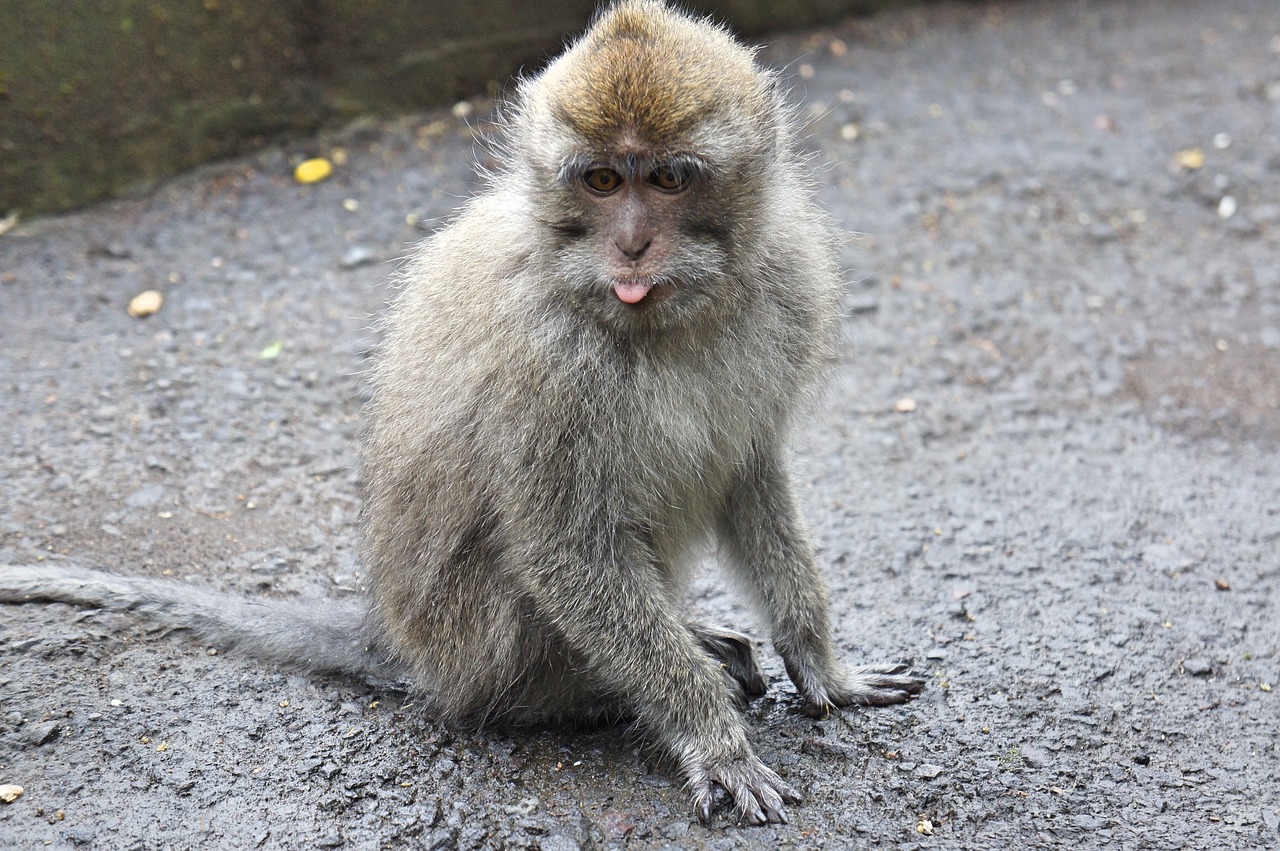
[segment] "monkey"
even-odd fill
[[[717,786],[728,792],[743,824],[783,823],[801,795],[754,754],[739,707],[766,689],[751,640],[740,633],[694,622],[682,603],[693,565],[715,546],[727,571],[759,610],[807,715],[823,717],[836,707],[904,703],[924,687],[903,662],[845,669],[834,656],[827,594],[787,465],[787,438],[834,352],[842,281],[835,257],[836,227],[818,207],[780,80],[722,25],[675,10],[660,0],[620,0],[542,71],[523,80],[502,114],[497,166],[484,188],[398,272],[365,411],[362,526],[369,595],[361,604],[264,605],[148,580],[70,568],[0,567],[0,601],[46,599],[140,611],[267,659],[412,685],[439,719],[457,723],[598,722],[631,718],[680,765],[699,820],[710,823]]]

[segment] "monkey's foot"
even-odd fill
[[[805,702],[803,711],[811,717],[820,718],[828,716],[832,708],[854,705],[883,706],[906,702],[919,693],[925,685],[925,680],[909,673],[910,661],[897,663],[862,666],[827,677],[812,676],[809,672],[795,670],[791,664],[787,665],[788,672]]]
[[[802,796],[759,760],[755,755],[748,752],[745,756],[731,760],[706,763],[689,772],[693,805],[699,819],[705,826],[710,824],[717,786],[721,787],[732,797],[739,822],[752,825],[787,824],[787,819],[784,804],[798,804],[803,800]]]
[[[749,636],[723,627],[715,627],[702,624],[690,624],[690,630],[701,645],[721,666],[723,671],[737,686],[743,701],[764,695],[767,690],[767,684],[759,667],[756,644]]]

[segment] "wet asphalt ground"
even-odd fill
[[[805,718],[775,656],[766,654],[771,691],[747,711],[761,756],[808,796],[785,827],[698,826],[672,769],[628,729],[462,732],[433,723],[406,695],[274,669],[120,615],[33,604],[0,612],[0,780],[25,792],[0,808],[0,848],[1050,848],[1280,848],[1280,8],[1271,0],[1063,1],[916,8],[771,40],[764,58],[787,69],[807,124],[825,204],[848,230],[847,342],[795,457],[832,590],[837,641],[848,660],[911,658],[930,686],[906,707],[847,711],[822,722]],[[0,238],[0,562],[70,561],[250,594],[346,595],[358,587],[360,377],[394,262],[478,185],[471,168],[488,103],[375,124],[199,171],[146,196],[23,225]],[[691,602],[711,619],[756,629],[710,565]],[[340,161],[333,179],[298,186],[291,166],[314,153]],[[130,317],[129,299],[151,288],[165,295],[159,313]]]

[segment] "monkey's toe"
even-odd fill
[[[723,671],[737,685],[744,702],[767,693],[767,683],[759,666],[756,644],[749,636],[726,628],[695,624],[690,627],[701,646],[721,665]]]
[[[726,763],[722,763],[699,773],[692,784],[694,811],[705,826],[710,824],[716,800],[715,789],[724,789],[732,799],[739,823],[750,825],[781,824],[788,823],[785,805],[801,803],[803,799],[799,792],[787,784],[774,772],[753,756]]]
[[[841,687],[832,690],[830,698],[832,703],[838,706],[854,705],[875,706],[885,706],[907,702],[920,693],[925,685],[925,680],[909,672],[910,662],[899,662],[889,664],[864,666],[850,671]]]

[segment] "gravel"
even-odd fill
[[[807,797],[784,827],[698,826],[673,769],[629,729],[459,731],[436,724],[404,695],[275,669],[120,615],[41,605],[7,607],[0,618],[0,781],[25,790],[0,808],[0,848],[548,848],[1003,847],[1280,848],[1280,249],[1279,16],[1271,0],[1029,2],[925,6],[776,38],[762,55],[789,73],[818,167],[821,198],[848,230],[847,342],[795,459],[829,575],[838,644],[849,660],[911,658],[930,686],[913,704],[807,719],[773,654],[766,654],[771,691],[747,710],[760,754]],[[0,239],[0,418],[0,562],[71,561],[251,594],[343,596],[358,586],[360,379],[395,260],[477,186],[470,163],[486,123],[459,110],[393,120],[192,173],[149,195],[24,224]],[[691,603],[710,617],[760,631],[710,566]],[[331,180],[303,187],[291,178],[300,159],[345,155]],[[155,314],[130,316],[129,301],[148,289],[164,294]]]

